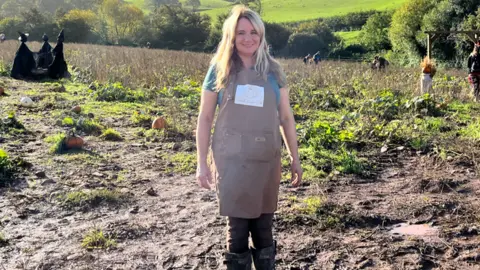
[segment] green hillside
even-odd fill
[[[276,22],[286,22],[299,21],[323,17],[327,17],[344,14],[357,11],[393,9],[398,7],[407,0],[393,0],[389,1],[379,0],[345,0],[341,1],[321,0],[263,0],[264,13],[262,17],[267,21]],[[200,0],[202,4],[200,8],[201,12],[214,16],[223,12],[229,10],[231,3],[223,0]],[[144,8],[143,4],[145,0],[127,0],[136,4],[140,7]]]
[[[135,4],[137,6],[143,9],[144,9],[144,0],[126,0],[126,2],[130,2]]]
[[[358,39],[361,32],[362,31],[350,31],[348,32],[336,32],[336,34],[344,40],[346,45],[359,44]]]
[[[206,11],[206,10],[210,11],[227,7],[230,3],[226,1],[222,0],[200,0],[202,5],[199,9],[200,10]],[[145,3],[149,0],[126,0],[126,2],[130,2],[141,8],[146,11],[148,11],[146,5],[145,7]],[[183,3],[187,1],[185,0],[181,0],[179,1]]]

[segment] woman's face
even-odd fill
[[[246,18],[242,18],[237,22],[236,33],[235,44],[237,51],[239,55],[248,56],[252,56],[256,52],[259,47],[260,41],[260,36],[255,29],[250,21]]]

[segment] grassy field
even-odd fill
[[[200,5],[199,10],[208,10],[220,8],[223,8],[229,5],[229,3],[225,1],[221,0],[202,0],[201,3],[201,7]],[[148,8],[144,5],[146,4],[148,0],[127,0],[127,2],[130,2],[141,8],[145,11],[148,12]],[[187,1],[185,0],[181,0],[180,3],[184,3]]]
[[[145,0],[128,0],[125,2],[130,2],[143,9],[145,9]]]
[[[0,87],[6,91],[0,98],[0,259],[4,269],[105,269],[117,264],[127,269],[222,269],[222,254],[224,246],[225,219],[218,217],[214,190],[200,190],[194,178],[196,163],[195,130],[202,83],[212,55],[138,48],[65,44],[65,57],[72,75],[71,79],[34,81],[13,80],[7,76],[19,42],[9,41],[0,44]],[[304,174],[304,184],[294,189],[289,183],[289,162],[284,148],[279,210],[275,214],[275,237],[278,241],[277,269],[435,269],[474,269],[478,264],[478,247],[480,243],[480,180],[480,105],[472,101],[470,88],[463,71],[439,69],[435,76],[431,94],[419,94],[420,69],[391,66],[386,71],[376,72],[366,63],[324,61],[317,65],[305,65],[299,60],[279,59],[286,71],[292,109],[296,120],[300,159]],[[83,138],[85,144],[76,149],[67,148],[66,138]],[[162,129],[153,129],[151,122],[160,115],[166,122]],[[26,95],[33,100],[32,107],[22,106],[18,101]],[[33,41],[29,46],[31,50],[38,50],[42,44]]]
[[[364,0],[360,1],[352,0],[347,0],[339,2],[324,0],[304,0],[300,1],[294,0],[265,0],[262,1],[264,12],[263,17],[266,21],[275,22],[288,22],[299,21],[323,17],[329,17],[337,15],[342,15],[351,12],[373,10],[380,10],[393,9],[398,7],[406,0],[394,0],[390,1],[372,0]],[[231,3],[220,0],[201,0],[201,5],[200,9],[204,13],[214,17],[219,14],[229,10]],[[143,8],[143,4],[145,0],[128,0]]]
[[[335,32],[335,34],[342,38],[345,41],[346,45],[358,44],[359,43],[358,39],[361,32],[360,30],[358,31],[339,32]]]

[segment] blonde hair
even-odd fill
[[[255,60],[255,64],[254,68],[262,77],[266,81],[269,73],[273,73],[281,87],[286,86],[286,77],[279,63],[268,54],[268,47],[265,36],[265,27],[258,13],[242,5],[237,5],[232,10],[229,17],[225,21],[223,25],[223,33],[222,38],[215,55],[212,59],[211,64],[215,66],[216,74],[216,87],[217,91],[226,87],[230,81],[230,76],[242,68],[242,62],[235,49],[236,30],[238,22],[241,18],[245,18],[249,20],[257,32],[261,37],[259,47],[254,55]]]

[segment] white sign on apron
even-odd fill
[[[248,85],[238,85],[237,88],[235,96],[235,104],[245,105],[248,106],[263,107],[264,105],[264,88],[259,86],[246,84]]]

